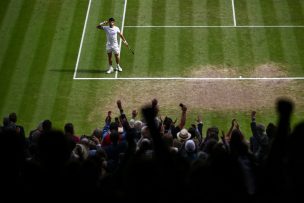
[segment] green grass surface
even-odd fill
[[[65,122],[74,122],[78,134],[90,134],[95,127],[102,127],[105,113],[109,104],[115,111],[115,100],[121,96],[115,90],[120,86],[136,82],[140,86],[145,84],[140,81],[119,82],[115,81],[73,80],[74,71],[89,0],[2,0],[0,4],[0,113],[2,117],[13,111],[19,115],[19,123],[24,125],[27,132],[36,127],[42,119],[51,119],[57,128],[62,128]],[[121,57],[124,70],[118,77],[196,77],[195,73],[209,66],[232,69],[243,76],[249,76],[255,67],[264,64],[278,64],[287,75],[304,77],[304,27],[285,28],[223,28],[219,27],[197,28],[147,28],[125,27],[124,33],[129,43],[135,50],[135,56],[131,55],[126,48],[122,47]],[[161,26],[171,25],[176,26],[233,26],[232,4],[230,0],[128,0],[125,22],[125,26],[142,26],[146,25]],[[107,67],[107,60],[105,52],[105,34],[94,26],[111,16],[117,19],[117,26],[121,27],[124,0],[92,0],[92,4],[77,73],[77,77],[107,78],[115,76],[104,74]],[[237,25],[279,25],[304,26],[304,2],[300,0],[282,0],[278,1],[266,0],[236,0],[235,5]],[[225,111],[211,110],[205,111],[194,106],[189,114],[188,125],[194,121],[198,112],[202,112],[206,121],[206,126],[216,125],[227,131],[232,117],[237,117],[246,132],[249,132],[248,118],[250,110],[237,112],[230,110]],[[276,122],[276,115],[274,109],[263,109],[259,112],[268,115],[260,119],[264,122]],[[173,110],[182,101],[177,101],[162,112],[178,118],[180,113]],[[299,110],[293,121],[298,122],[304,114]],[[123,102],[136,102],[137,98],[122,98]],[[149,85],[144,91],[149,92]],[[159,95],[152,95],[148,100]]]

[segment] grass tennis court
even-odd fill
[[[285,96],[293,99],[296,105],[296,113],[293,121],[296,122],[303,118],[304,94],[301,90],[304,84],[304,80],[276,80],[279,78],[304,77],[304,2],[299,0],[166,0],[84,0],[5,0],[0,2],[0,90],[1,94],[0,111],[2,117],[13,111],[19,115],[19,123],[23,124],[27,132],[36,127],[42,119],[51,119],[57,128],[62,128],[65,122],[74,122],[77,134],[89,134],[96,127],[102,127],[107,110],[117,111],[115,101],[121,99],[128,114],[135,108],[139,110],[141,106],[155,98],[159,99],[161,114],[179,118],[180,114],[178,104],[182,102],[189,106],[188,126],[193,123],[198,113],[202,114],[206,127],[216,125],[227,131],[233,117],[237,118],[245,134],[249,134],[249,119],[251,110],[257,110],[260,122],[276,122],[276,114],[274,108],[276,97]],[[121,28],[124,20],[123,30],[128,42],[135,50],[134,57],[124,45],[121,50],[121,64],[123,72],[116,74],[106,74],[107,64],[105,49],[105,33],[95,28],[98,23],[112,16],[117,20],[117,26]],[[185,78],[220,78],[222,80],[185,80]],[[238,80],[240,75],[244,78],[269,78],[269,80]],[[223,78],[235,78],[235,80],[224,80]],[[115,80],[116,77],[129,80]]]

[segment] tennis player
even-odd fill
[[[109,74],[115,71],[112,65],[112,54],[114,54],[116,62],[117,65],[115,70],[120,71],[121,73],[122,69],[120,66],[120,52],[117,37],[117,33],[122,39],[123,43],[127,46],[128,46],[128,44],[125,38],[118,27],[116,26],[115,25],[115,19],[110,17],[108,21],[101,22],[97,27],[99,29],[105,30],[107,39],[106,48],[107,54],[108,56],[109,68],[107,71],[108,75]]]

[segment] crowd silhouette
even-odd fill
[[[252,111],[250,124],[252,135],[247,141],[236,119],[232,119],[231,126],[226,134],[215,126],[205,129],[203,119],[199,116],[196,123],[186,128],[187,106],[183,104],[180,105],[181,118],[175,121],[169,117],[162,118],[158,115],[159,109],[158,101],[154,98],[150,104],[142,108],[143,119],[137,119],[138,111],[133,111],[129,120],[123,109],[121,101],[117,100],[118,116],[113,119],[110,110],[106,116],[104,127],[94,129],[91,135],[76,136],[72,122],[64,124],[63,130],[53,129],[51,120],[44,120],[27,137],[23,127],[17,123],[17,114],[13,113],[3,119],[3,125],[0,129],[1,179],[1,198],[6,196],[11,200],[18,198],[29,201],[42,198],[44,200],[68,198],[70,200],[79,200],[113,202],[256,202],[276,202],[286,200],[290,202],[301,202],[304,179],[303,147],[304,139],[304,122],[299,123],[291,130],[290,122],[293,110],[293,103],[285,99],[278,100],[277,104],[278,120],[277,124],[270,123],[266,125],[259,123],[256,118],[256,112]]]

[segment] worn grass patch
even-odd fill
[[[173,81],[164,81],[160,80],[146,81],[130,81],[126,82],[118,81],[114,92],[113,93],[112,101],[104,106],[105,109],[112,109],[116,107],[114,102],[119,99],[123,101],[126,109],[137,109],[149,102],[154,98],[158,99],[161,108],[166,108],[170,109],[176,106],[181,102],[187,104],[190,108],[221,111],[260,109],[273,109],[277,99],[281,97],[287,97],[293,100],[299,106],[304,106],[303,98],[303,94],[300,94],[303,82],[299,81],[277,80],[254,80],[246,81],[234,80],[206,81],[186,81],[181,80]],[[273,64],[265,64],[257,67],[253,70],[250,76],[255,77],[263,75],[265,77],[285,77],[286,74],[282,68]],[[210,66],[199,71],[195,70],[196,76],[213,77],[234,77],[239,75],[232,69]]]

